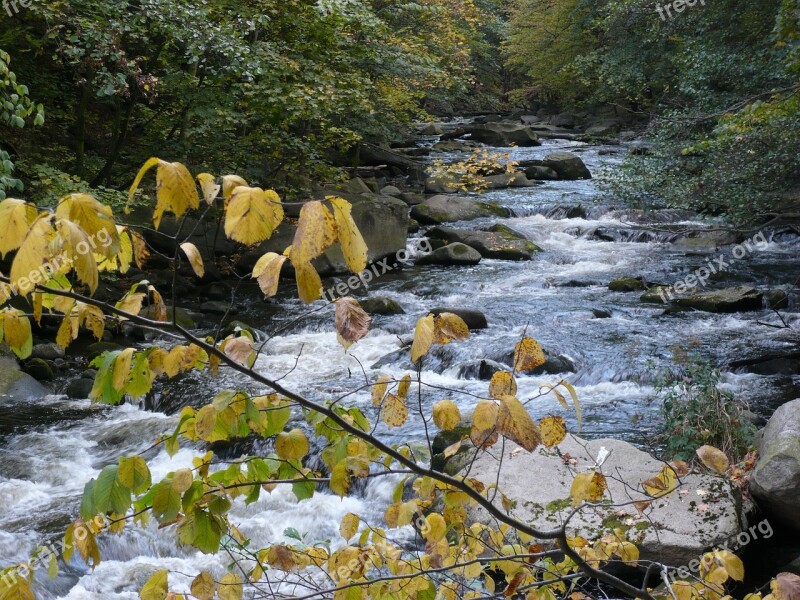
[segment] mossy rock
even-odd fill
[[[628,277],[613,280],[609,283],[608,288],[610,291],[617,292],[630,292],[644,290],[647,288],[646,284],[641,278]]]

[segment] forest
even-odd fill
[[[0,529],[0,600],[247,599],[420,600],[491,599],[800,600],[800,20],[800,0],[249,0],[3,0],[0,10]]]

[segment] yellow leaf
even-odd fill
[[[272,190],[241,186],[234,189],[226,210],[224,229],[227,237],[242,244],[250,246],[257,244],[271,237],[273,231],[283,221],[284,213],[279,196]]]
[[[373,406],[378,406],[381,402],[386,394],[388,387],[388,383],[393,379],[389,376],[381,376],[376,382],[373,386],[372,391],[372,396]]]
[[[692,600],[692,586],[690,582],[686,581],[677,581],[672,584],[672,588],[675,594],[677,600]]]
[[[37,210],[35,206],[19,199],[8,198],[0,202],[0,255],[4,258],[7,253],[20,247],[31,225],[37,219]]]
[[[207,571],[201,571],[192,582],[190,590],[192,595],[196,597],[199,600],[212,600],[215,589],[215,585],[213,577]]]
[[[189,489],[193,482],[193,474],[191,470],[186,468],[176,470],[173,475],[172,488],[176,491],[181,494]]]
[[[255,266],[252,273],[252,278],[256,278],[259,286],[265,297],[272,297],[277,293],[280,277],[281,269],[287,258],[272,252],[269,252],[260,257]]]
[[[335,300],[335,324],[337,335],[337,339],[342,346],[346,349],[366,335],[368,331],[371,319],[361,307],[356,299],[349,297],[342,297]]]
[[[168,569],[163,569],[155,572],[148,580],[142,588],[139,594],[140,600],[165,600],[168,593]]]
[[[352,513],[347,513],[342,519],[339,530],[343,538],[347,541],[353,537],[357,531],[360,523],[360,520],[358,516]]]
[[[721,585],[725,583],[729,578],[728,572],[724,567],[720,566],[716,566],[709,571],[704,578],[704,582],[711,584]]]
[[[126,348],[120,352],[114,361],[114,365],[112,373],[112,385],[117,391],[121,391],[128,379],[130,372],[132,359],[135,349],[133,348]]]
[[[164,212],[168,211],[174,213],[176,217],[180,217],[189,209],[195,209],[199,207],[199,197],[194,180],[186,167],[182,164],[177,162],[171,163],[155,158],[150,158],[142,167],[138,173],[129,191],[129,198],[128,203],[130,203],[143,177],[150,168],[157,166],[156,182],[157,196],[157,201],[153,217],[154,227],[158,229]]]
[[[349,492],[351,481],[351,474],[348,469],[346,460],[342,460],[334,466],[331,472],[330,484],[330,488],[332,492],[341,497],[344,497]]]
[[[309,448],[309,443],[305,434],[299,429],[296,428],[288,432],[283,432],[278,435],[275,442],[275,449],[279,457],[286,460],[299,460],[308,454]]]
[[[135,293],[129,293],[114,306],[119,309],[133,315],[138,315],[141,311],[143,302],[146,296],[144,293],[133,292]],[[124,321],[125,317],[117,317]]]
[[[204,264],[200,253],[197,247],[193,244],[189,242],[185,242],[179,245],[187,257],[194,272],[198,278],[204,278]]]
[[[101,203],[89,194],[80,193],[66,196],[60,200],[55,212],[57,219],[65,219],[77,224],[96,244],[92,247],[100,254],[109,259],[113,258],[120,250],[120,238],[118,229],[113,217],[111,208]]]
[[[434,338],[434,344],[439,344],[444,345],[454,340],[459,341],[469,338],[469,328],[461,317],[452,313],[444,312],[436,316],[434,325],[435,329]]]
[[[713,470],[723,476],[727,471],[730,465],[729,460],[725,454],[721,450],[709,445],[704,445],[696,450],[697,455],[706,467]]]
[[[566,381],[562,381],[558,385],[565,388],[569,393],[573,401],[574,408],[576,413],[576,417],[578,425],[578,432],[580,433],[582,426],[582,411],[575,388],[571,384]]]
[[[497,428],[500,434],[516,443],[531,453],[541,442],[541,435],[536,425],[521,402],[513,396],[501,396],[497,423]]]
[[[305,303],[309,303],[322,297],[322,282],[319,275],[316,270],[310,262],[302,262],[300,263],[293,263],[295,268],[295,275],[300,299]]]
[[[334,219],[329,210],[320,201],[307,201],[301,209],[298,224],[290,252],[290,256],[293,264],[309,262],[320,256],[336,240],[336,227]]]
[[[717,560],[721,562],[730,578],[736,581],[744,581],[744,566],[741,559],[730,551],[718,550],[712,553]]]
[[[11,269],[10,278],[12,285],[20,295],[26,296],[33,290],[36,284],[35,279],[43,280],[42,271],[49,265],[47,261],[50,257],[48,245],[55,233],[52,226],[52,218],[44,213],[35,222],[29,230],[14,258]]]
[[[398,385],[397,394],[401,399],[405,400],[409,392],[411,383],[411,379],[410,374],[406,373],[401,379]]]
[[[637,566],[640,554],[638,547],[632,543],[627,541],[621,541],[617,553],[626,565],[631,566]]]
[[[341,198],[330,197],[326,199],[332,204],[337,235],[346,265],[351,272],[359,273],[366,268],[368,257],[368,248],[351,215],[352,204]]]
[[[97,263],[92,252],[88,234],[74,222],[61,218],[57,223],[57,229],[62,246],[65,266],[71,266],[75,271],[79,280],[89,286],[92,293],[96,290],[98,283],[98,272]]]
[[[237,175],[227,175],[222,177],[222,181],[223,197],[227,205],[227,203],[236,188],[241,187],[248,187],[248,182],[239,176]]]
[[[434,334],[434,316],[431,314],[418,320],[415,329],[415,333],[411,351],[411,359],[415,362],[427,354],[433,344]]]
[[[563,418],[559,416],[549,416],[541,419],[539,426],[541,432],[543,444],[549,448],[558,445],[565,437],[567,432],[565,423]]]
[[[473,421],[470,433],[470,439],[477,448],[487,448],[491,446],[498,440],[499,436],[497,428],[497,424],[499,413],[499,407],[496,402],[488,400],[481,400],[477,405],[473,414]]]
[[[216,178],[212,175],[208,173],[199,173],[196,177],[201,187],[205,202],[211,206],[219,195],[221,188],[220,184],[216,184]]]
[[[147,247],[147,244],[143,236],[137,232],[130,231],[129,234],[130,235],[132,244],[134,261],[139,269],[143,268],[148,257],[149,257],[150,253]]]
[[[402,426],[406,421],[408,416],[408,409],[403,399],[395,394],[388,394],[383,403],[381,411],[381,418],[390,428]]]
[[[36,597],[31,588],[32,571],[28,570],[29,576],[24,578],[23,571],[19,570],[19,566],[14,566],[0,571],[0,600],[36,600]],[[12,575],[12,570],[17,572]]]
[[[578,506],[582,501],[598,502],[602,499],[607,488],[607,484],[604,476],[598,472],[592,471],[577,474],[571,486],[570,494],[573,506]]]
[[[460,411],[457,405],[452,401],[446,399],[433,404],[432,411],[433,420],[437,427],[443,430],[451,430],[457,426],[461,419]]]
[[[2,330],[5,341],[11,349],[19,358],[24,359],[29,357],[32,351],[32,345],[33,341],[30,322],[27,316],[22,312],[13,308],[6,308],[0,315],[2,318]]]
[[[438,541],[445,537],[447,529],[447,525],[441,514],[433,513],[426,517],[426,526],[422,532],[426,540],[431,541]]]
[[[241,578],[236,573],[228,573],[222,577],[219,583],[218,594],[221,600],[241,600],[243,596],[243,586]]]
[[[543,351],[539,343],[530,337],[525,337],[515,345],[514,360],[514,369],[518,371],[530,371],[539,367],[545,363],[545,359]]]
[[[502,371],[498,371],[492,376],[489,387],[489,393],[491,397],[499,398],[503,396],[512,396],[516,394],[517,390],[517,385],[513,376],[510,372]]]
[[[647,480],[643,482],[643,486],[646,492],[650,495],[656,497],[667,495],[675,489],[676,485],[676,477],[675,472],[670,466],[665,466],[659,474],[655,477]]]
[[[253,341],[248,335],[242,335],[238,337],[226,339],[220,347],[224,354],[240,364],[251,367],[255,361],[256,357]]]

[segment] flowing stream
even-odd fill
[[[457,224],[470,229],[501,222],[528,236],[545,251],[526,263],[484,259],[477,267],[413,267],[395,270],[371,282],[369,294],[388,296],[404,307],[406,315],[375,317],[369,335],[345,353],[335,340],[330,307],[312,313],[292,297],[289,281],[277,303],[264,304],[253,289],[244,291],[237,318],[268,332],[282,326],[286,330],[269,341],[256,367],[276,378],[284,373],[283,384],[319,400],[335,396],[381,373],[402,376],[411,367],[407,352],[400,351],[400,338],[409,336],[417,319],[436,306],[476,309],[486,314],[490,328],[474,333],[468,341],[435,348],[423,371],[423,397],[426,406],[444,397],[456,397],[464,413],[475,403],[470,394],[486,394],[487,381],[464,378],[464,365],[481,358],[504,362],[523,332],[538,339],[551,355],[562,355],[574,364],[574,372],[519,377],[519,397],[535,397],[541,384],[566,379],[575,385],[584,411],[583,437],[619,437],[648,448],[659,422],[659,405],[654,400],[654,382],[677,350],[699,352],[720,364],[789,347],[793,340],[787,330],[757,325],[757,319],[779,322],[771,311],[719,314],[692,311],[665,313],[665,307],[639,301],[640,292],[610,293],[606,284],[616,277],[641,276],[650,281],[674,283],[720,254],[730,255],[730,248],[688,254],[667,242],[671,234],[632,234],[622,212],[602,203],[594,181],[548,182],[542,186],[487,192],[482,199],[513,209],[515,217]],[[3,407],[16,420],[0,439],[0,567],[27,559],[36,546],[56,540],[77,512],[84,483],[119,456],[144,451],[160,433],[174,429],[176,411],[186,403],[198,406],[210,400],[210,392],[233,387],[263,391],[224,369],[217,380],[194,374],[164,387],[151,405],[98,406],[53,395],[23,406]],[[40,571],[35,588],[42,598],[95,599],[138,598],[137,591],[155,567],[171,569],[171,588],[187,588],[192,576],[204,568],[221,577],[229,561],[224,555],[210,556],[178,546],[173,528],[159,531],[153,526],[132,526],[121,536],[102,536],[102,562],[91,574],[77,557],[52,582]],[[284,532],[291,527],[311,541],[339,540],[338,527],[343,514],[353,512],[379,523],[399,478],[371,481],[343,501],[325,491],[298,503],[289,489],[277,489],[249,507],[237,500],[231,518],[256,547],[288,539]],[[797,276],[800,237],[786,234],[771,237],[765,249],[732,262],[725,285],[748,283],[764,288],[789,287]],[[797,396],[798,381],[790,377],[726,373],[724,384],[749,401],[755,414],[767,417],[776,405]],[[509,149],[514,160],[534,159],[562,149],[578,152],[593,173],[618,166],[626,149],[552,140],[537,148]],[[155,480],[168,472],[189,465],[196,450],[184,445],[172,459],[160,450],[147,453]],[[425,439],[422,424],[413,414],[406,427],[377,431],[388,442]],[[564,415],[574,430],[575,418],[550,396],[533,400],[529,405],[535,419],[549,413]],[[247,442],[233,451],[268,452],[269,444]],[[349,398],[373,417],[367,392]],[[585,216],[564,219],[562,207],[583,206]],[[782,313],[789,324],[800,324],[796,303]],[[614,241],[599,240],[598,230],[620,232]],[[699,222],[682,222],[675,212],[679,227],[699,227]],[[447,394],[438,387],[462,390],[464,395]]]

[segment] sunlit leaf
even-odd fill
[[[354,298],[350,297],[342,297],[335,300],[335,324],[337,335],[337,339],[342,346],[346,349],[359,340],[366,336],[371,322],[371,319]]]

